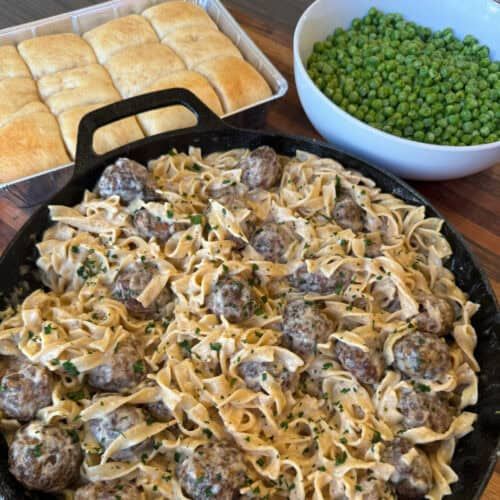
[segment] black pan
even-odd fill
[[[426,200],[408,185],[388,172],[340,152],[318,141],[295,137],[234,128],[224,123],[191,93],[179,88],[144,95],[116,103],[91,113],[82,120],[79,131],[76,165],[72,179],[49,203],[72,205],[79,203],[85,189],[92,189],[104,168],[120,157],[128,157],[143,163],[160,156],[173,147],[180,151],[187,151],[188,146],[198,146],[206,153],[242,147],[253,148],[266,144],[285,155],[294,155],[297,149],[335,159],[348,168],[357,170],[374,180],[380,188],[412,204],[426,206],[426,216],[443,217]],[[454,228],[445,222],[443,232],[453,248],[453,255],[446,264],[454,274],[460,287],[469,294],[471,300],[482,305],[472,322],[477,332],[479,340],[476,355],[481,367],[479,378],[479,403],[471,409],[479,415],[474,431],[458,442],[452,465],[460,480],[453,485],[453,500],[479,500],[495,466],[499,442],[498,428],[500,421],[500,315],[496,298],[486,277],[469,250],[462,237]],[[98,128],[122,118],[146,111],[174,104],[184,104],[198,116],[198,124],[192,128],[145,138],[101,156],[95,154],[92,147],[93,134]],[[4,303],[19,298],[19,288],[22,288],[21,297],[40,284],[35,273],[26,273],[26,269],[34,270],[35,249],[33,244],[50,224],[47,206],[42,206],[29,220],[18,233],[0,260],[1,291]],[[27,497],[9,473],[6,462],[7,450],[5,443],[0,443],[0,498],[7,500],[19,500]]]

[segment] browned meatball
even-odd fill
[[[173,301],[173,296],[169,288],[165,287],[154,301],[147,307],[143,306],[137,299],[149,283],[157,270],[155,265],[147,262],[135,263],[120,271],[117,276],[113,285],[112,294],[115,299],[123,303],[131,315],[141,319],[160,319],[168,313],[167,306]]]
[[[283,262],[284,256],[289,245],[289,239],[285,233],[283,228],[278,224],[270,222],[257,229],[253,234],[250,242],[256,251],[261,254],[264,259],[273,262]]]
[[[241,160],[239,166],[242,170],[242,182],[247,185],[250,189],[258,188],[265,189],[270,189],[279,183],[282,175],[282,168],[276,153],[270,146],[262,146],[252,151],[246,158]]]
[[[443,433],[447,431],[453,420],[456,412],[454,407],[450,403],[448,398],[443,394],[429,394],[421,390],[428,390],[426,385],[416,385],[414,390],[402,390],[398,402],[398,410],[403,414],[404,418],[403,423],[406,428],[412,428],[426,426],[439,433]]]
[[[261,384],[267,377],[271,376],[281,385],[284,390],[290,389],[294,383],[294,374],[286,369],[282,363],[278,362],[244,361],[238,367],[238,372],[245,382],[246,386],[255,391],[260,391],[262,386]]]
[[[158,400],[151,403],[146,403],[145,408],[148,412],[156,421],[161,422],[167,422],[173,419],[172,414],[168,408],[162,400]]]
[[[88,383],[94,388],[110,392],[119,392],[134,387],[144,379],[146,375],[146,364],[142,359],[140,351],[135,343],[127,340],[119,342],[113,352],[106,356],[102,364],[90,370],[88,379]]]
[[[93,483],[90,483],[76,490],[74,500],[140,500],[144,498],[144,495],[136,485],[126,481],[116,480],[118,481],[101,481]]]
[[[239,497],[239,490],[244,485],[246,477],[246,468],[242,454],[238,449],[227,442],[222,441],[199,446],[192,455],[184,459],[177,467],[177,477],[185,495],[194,500],[205,500],[213,497],[219,500],[232,500]]]
[[[415,296],[419,304],[419,313],[413,318],[413,322],[419,330],[430,332],[440,336],[450,333],[455,319],[455,313],[452,304],[446,299],[437,297],[431,294],[419,294]]]
[[[451,369],[451,359],[448,347],[444,340],[431,333],[415,331],[405,336],[397,341],[394,346],[394,365],[396,369],[405,375],[411,378],[422,378],[431,380],[435,380],[440,378]]]
[[[59,491],[67,487],[79,477],[79,471],[83,458],[79,442],[74,442],[70,434],[62,428],[51,425],[45,425],[38,421],[34,421],[17,431],[9,450],[9,470],[27,489],[48,492],[54,492]]]
[[[337,198],[334,209],[333,216],[338,225],[344,229],[350,229],[355,232],[360,232],[363,228],[363,223],[362,219],[363,211],[355,202],[351,196],[347,194],[342,194]]]
[[[111,443],[129,429],[140,424],[144,424],[146,420],[145,416],[142,410],[136,407],[129,405],[123,405],[110,413],[98,418],[91,420],[89,424],[90,429],[95,438],[105,450]],[[151,448],[152,440],[149,438],[144,441],[133,446],[118,451],[112,455],[113,460],[124,461],[134,459],[140,457],[142,453]]]
[[[396,438],[392,442],[388,443],[382,454],[382,461],[393,465],[395,469],[390,479],[395,486],[398,495],[407,498],[420,498],[425,496],[431,489],[433,482],[433,474],[429,460],[425,453],[416,447],[417,455],[409,465],[401,458],[414,447],[410,442],[402,438]]]
[[[115,195],[119,196],[122,203],[128,203],[138,198],[148,201],[156,198],[154,184],[146,167],[132,160],[125,158],[120,158],[113,164],[106,167],[97,184],[96,189],[99,196],[105,198]]]
[[[283,339],[284,345],[294,352],[302,356],[307,356],[315,354],[317,350],[317,344],[327,342],[329,336],[333,329],[333,325],[327,316],[321,312],[319,305],[315,303],[308,303],[303,300],[296,300],[287,304],[283,317]]]
[[[24,362],[8,369],[4,375],[0,384],[0,409],[4,412],[6,416],[12,418],[25,422],[33,419],[39,410],[52,404],[52,400],[53,378],[51,374],[45,367]]]
[[[361,383],[368,384],[375,384],[379,382],[384,374],[385,370],[385,362],[380,348],[373,343],[370,347],[369,351],[365,351],[358,347],[353,346],[341,341],[337,341],[335,347],[335,351],[339,361],[345,370],[353,374]]]
[[[328,294],[332,293],[341,294],[346,289],[350,282],[353,274],[349,271],[339,270],[329,277],[325,276],[321,271],[313,272],[308,272],[305,264],[297,269],[292,275],[288,276],[288,280],[292,286],[303,292],[322,294]]]
[[[253,315],[255,308],[255,299],[251,289],[246,283],[230,277],[222,277],[216,283],[212,291],[207,298],[207,306],[214,314],[225,317],[229,322],[238,323],[247,320]]]
[[[155,238],[158,240],[163,242],[168,240],[174,233],[186,227],[187,226],[177,223],[173,223],[165,222],[149,212],[146,208],[142,208],[133,213],[133,223],[135,228],[140,236],[145,239]]]

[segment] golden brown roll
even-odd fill
[[[145,90],[145,92],[150,92],[164,89],[175,88],[184,88],[191,91],[202,101],[217,114],[221,115],[223,111],[220,101],[216,93],[208,81],[201,75],[195,72],[189,71],[181,71],[163,78]],[[138,116],[140,122],[143,129],[147,135],[154,135],[162,132],[194,126],[197,122],[195,115],[183,106],[173,106],[143,113]]]
[[[116,53],[127,48],[148,43],[159,42],[159,40],[150,24],[142,16],[136,15],[131,15],[115,19],[86,32],[83,36],[93,48],[101,65],[106,63],[111,56]]]
[[[87,42],[77,35],[72,33],[59,34],[37,37],[23,41],[18,46],[19,52],[24,59],[36,80],[46,75],[73,68],[97,62],[94,52]]]
[[[65,150],[56,119],[42,103],[37,102],[28,104],[12,116],[0,128],[0,183],[2,183],[31,175],[71,162]]]
[[[26,105],[35,102],[39,102],[39,99],[36,84],[34,80],[30,78],[9,78],[4,80],[0,80],[0,126],[11,117],[10,116],[18,111]]]
[[[0,46],[0,80],[11,78],[32,78],[31,74],[26,64],[19,54],[16,47],[10,45]]]
[[[188,26],[168,33],[164,38],[162,42],[166,44],[176,52],[184,62],[189,70],[197,65],[205,61],[222,56],[232,56],[242,58],[241,53],[228,37],[221,32],[209,26]]]
[[[53,113],[57,115],[73,107],[100,103],[118,100],[120,97],[118,92],[114,86],[111,78],[105,68],[97,64],[93,64],[64,71],[43,77],[38,83],[38,87],[40,94]]]
[[[149,86],[160,78],[177,71],[184,70],[185,66],[181,59],[168,47],[160,43],[156,42],[127,48],[117,53],[108,59],[106,66],[113,79],[114,83],[121,94],[125,98],[140,94],[143,89]]]
[[[162,40],[166,34],[174,30],[181,28],[198,26],[205,27],[210,26],[215,29],[217,29],[216,25],[209,16],[202,8],[190,3],[182,1],[172,1],[163,3],[152,7],[143,12],[143,15],[150,21],[159,36]]]
[[[135,117],[130,117],[107,125],[97,130],[94,136],[94,148],[97,154],[102,154],[133,141],[143,138],[144,136]],[[65,144],[72,158],[75,158],[77,141],[78,127],[81,120],[86,114],[110,103],[103,103],[76,107],[59,114],[58,119]]]
[[[225,112],[231,112],[250,105],[267,98],[271,96],[272,92],[269,86],[262,76],[249,63],[242,59],[230,56],[231,57],[221,57],[204,62],[194,68],[197,71],[204,75],[215,88],[222,102]]]

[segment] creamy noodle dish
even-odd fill
[[[173,150],[145,166],[124,157],[105,169],[93,192],[87,191],[77,207],[49,206],[52,224],[38,244],[37,267],[45,286],[2,312],[0,328],[0,423],[9,444],[9,470],[26,488],[82,499],[300,499],[369,500],[407,498],[441,499],[458,478],[450,466],[457,440],[472,430],[476,415],[463,410],[477,401],[476,334],[469,320],[478,309],[457,286],[453,275],[444,265],[452,250],[440,231],[443,220],[425,217],[425,210],[382,192],[373,181],[330,160],[298,151],[293,158],[281,156],[266,145],[253,150],[240,149],[206,155],[192,147],[187,155]]]

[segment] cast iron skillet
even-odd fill
[[[380,188],[412,204],[425,205],[427,216],[442,217],[427,201],[408,185],[388,172],[349,156],[317,141],[296,137],[233,128],[225,124],[190,92],[178,89],[147,94],[116,103],[91,113],[82,120],[79,128],[76,167],[69,184],[50,200],[51,204],[74,205],[81,201],[84,189],[92,189],[104,168],[120,157],[128,157],[145,164],[148,160],[157,158],[174,147],[179,151],[186,151],[189,146],[201,147],[204,154],[242,147],[253,149],[264,144],[272,147],[281,154],[294,155],[297,149],[336,159],[347,168],[355,169],[374,180]],[[479,377],[479,403],[471,409],[479,415],[474,431],[458,442],[452,465],[460,479],[453,486],[452,500],[479,500],[494,468],[500,443],[498,432],[500,400],[500,315],[495,296],[486,277],[471,254],[459,233],[445,222],[443,232],[453,248],[453,255],[447,263],[457,280],[459,286],[470,295],[471,300],[482,306],[472,320],[478,335],[477,358],[481,366]],[[101,156],[96,155],[92,147],[93,134],[101,126],[138,113],[174,104],[185,105],[198,116],[198,124],[192,128],[145,138]],[[50,224],[47,206],[42,206],[25,224],[0,259],[1,290],[4,302],[25,296],[32,288],[41,286],[33,267],[36,254],[34,243]],[[9,473],[6,460],[7,448],[3,439],[0,445],[0,498],[7,500],[19,500],[27,498],[50,498],[24,492]]]

